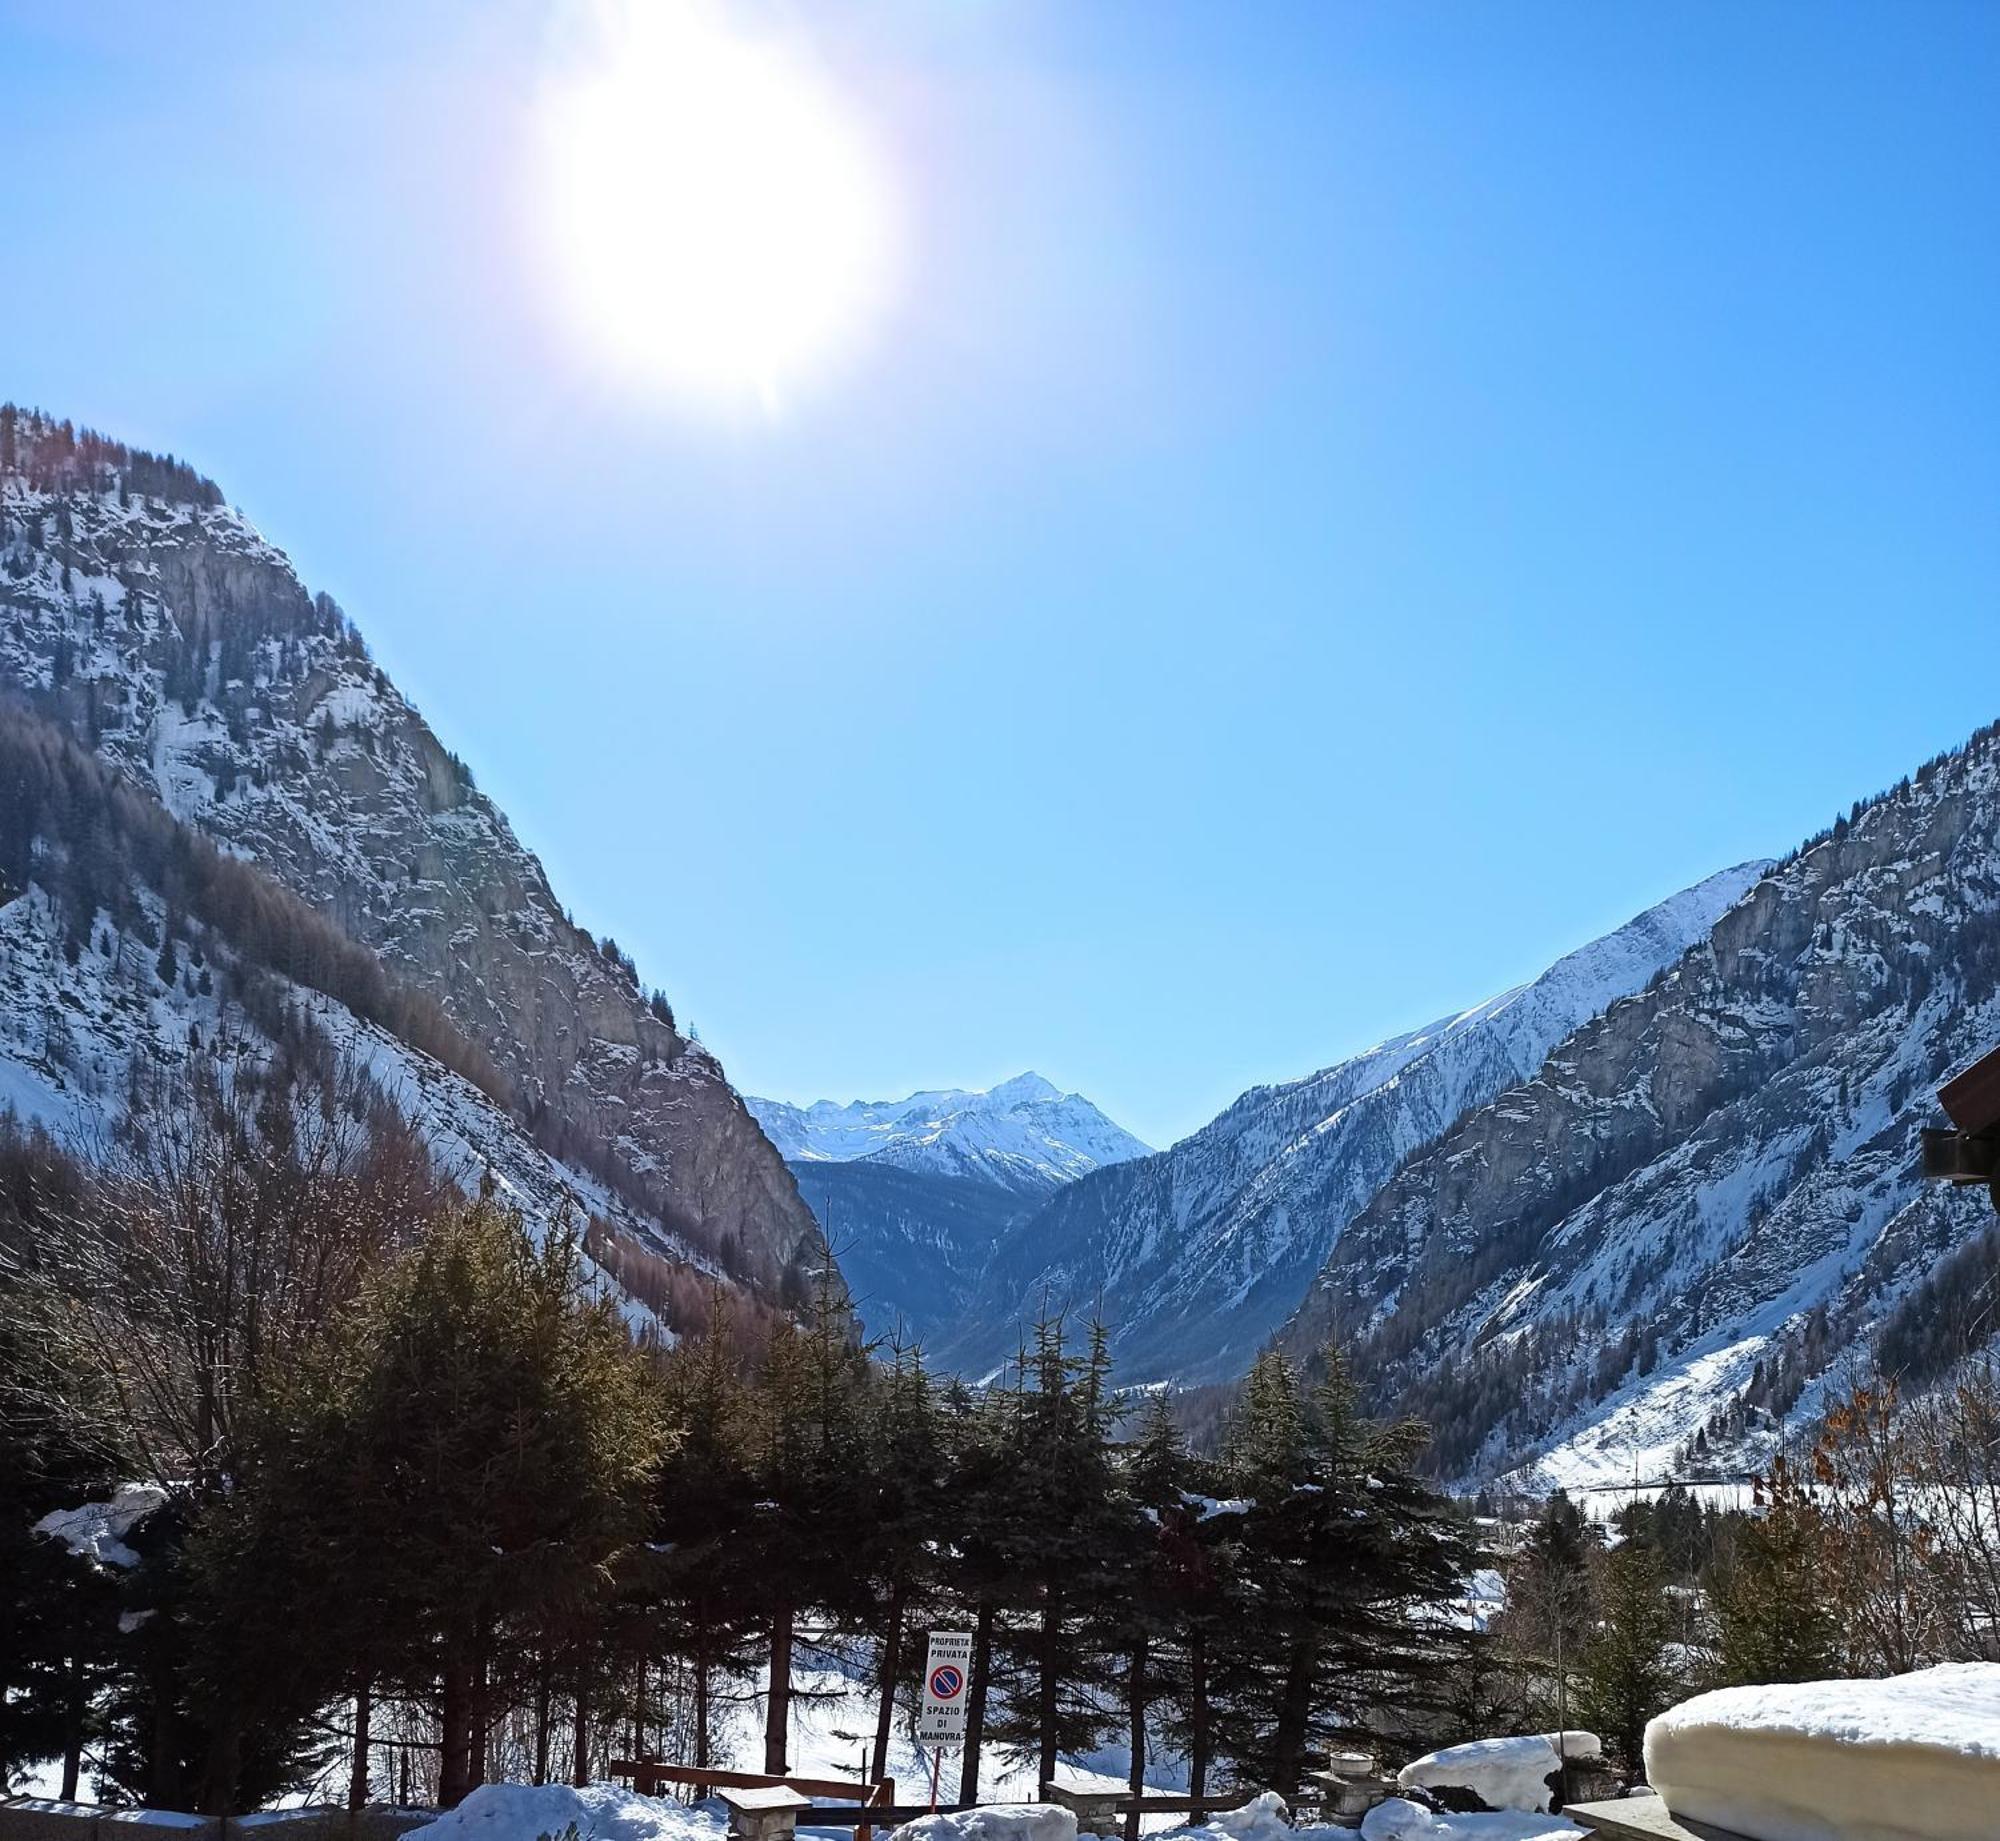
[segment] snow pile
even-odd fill
[[[62,1542],[73,1554],[97,1567],[130,1568],[137,1565],[140,1557],[122,1538],[165,1503],[168,1493],[154,1484],[128,1483],[117,1486],[110,1501],[88,1502],[73,1509],[52,1511],[33,1524],[33,1532]]]
[[[1944,1665],[1888,1680],[1849,1680],[1725,1689],[1697,1696],[1652,1720],[1644,1740],[1648,1780],[1678,1819],[1712,1823],[1769,1841],[1990,1841],[2000,1830],[2000,1663]]]
[[[1406,1799],[1390,1799],[1370,1810],[1361,1824],[1362,1841],[1553,1841],[1557,1838],[1580,1836],[1585,1832],[1559,1816],[1510,1810],[1467,1814],[1438,1813]]]
[[[599,1783],[581,1787],[503,1783],[482,1786],[433,1822],[407,1831],[404,1841],[419,1835],[426,1841],[548,1841],[574,1830],[577,1841],[721,1841],[727,1825],[714,1807],[688,1807],[672,1801],[642,1796],[620,1786]]]
[[[1570,1730],[1560,1733],[1476,1740],[1428,1754],[1403,1767],[1396,1780],[1403,1788],[1468,1792],[1492,1811],[1547,1812],[1551,1805],[1550,1778],[1560,1769],[1562,1761],[1594,1761],[1602,1757],[1600,1740],[1588,1731]]]
[[[1076,1841],[1077,1827],[1074,1812],[1048,1804],[1020,1804],[982,1807],[958,1813],[926,1816],[900,1826],[897,1832],[902,1841]]]
[[[1211,1836],[1218,1831],[1232,1841],[1295,1841],[1286,1803],[1279,1794],[1266,1791],[1237,1808],[1208,1816],[1206,1827]]]

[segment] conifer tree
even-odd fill
[[[1677,1699],[1678,1678],[1668,1658],[1674,1624],[1661,1552],[1644,1536],[1632,1536],[1604,1556],[1598,1567],[1596,1624],[1584,1642],[1579,1660],[1579,1711],[1585,1725],[1600,1736],[1612,1760],[1633,1780],[1643,1773],[1641,1750],[1646,1723]]]
[[[1461,1533],[1410,1468],[1423,1442],[1418,1427],[1369,1423],[1355,1411],[1355,1393],[1337,1349],[1322,1356],[1323,1380],[1308,1403],[1288,1362],[1268,1351],[1255,1367],[1232,1443],[1232,1485],[1249,1499],[1242,1530],[1243,1607],[1225,1652],[1226,1749],[1244,1773],[1286,1794],[1296,1791],[1310,1751],[1323,1743],[1360,1735],[1363,1712],[1405,1718],[1434,1696],[1457,1638],[1435,1611],[1454,1594],[1468,1557]]]
[[[344,1693],[356,1679],[391,1681],[437,1697],[442,1741],[439,1799],[453,1804],[483,1777],[486,1730],[515,1686],[509,1665],[555,1618],[603,1603],[609,1569],[647,1530],[645,1494],[661,1456],[662,1422],[655,1390],[611,1300],[585,1294],[577,1240],[557,1229],[535,1242],[519,1218],[484,1203],[448,1212],[421,1245],[388,1263],[329,1337],[268,1393],[239,1471],[240,1511],[206,1525],[191,1557],[200,1610],[218,1630],[278,1632],[278,1653],[220,1641],[211,1651],[225,1661],[210,1684],[225,1713],[247,1714],[254,1700]],[[283,1634],[307,1623],[316,1631],[309,1664]],[[244,1606],[246,1579],[272,1603]],[[290,1616],[258,1617],[284,1602]]]
[[[751,1407],[732,1355],[732,1317],[719,1282],[711,1288],[707,1333],[679,1348],[665,1370],[666,1407],[677,1437],[664,1462],[656,1493],[664,1566],[655,1569],[653,1595],[641,1597],[645,1613],[660,1618],[662,1647],[687,1659],[693,1691],[694,1763],[714,1763],[715,1695],[718,1683],[740,1672],[740,1650],[756,1622],[751,1562],[737,1536],[753,1517],[758,1485],[750,1465]],[[588,1678],[576,1687],[578,1729],[582,1732],[588,1719]]]
[[[952,1507],[951,1540],[942,1560],[947,1593],[969,1614],[974,1641],[967,1690],[967,1730],[961,1757],[959,1802],[978,1801],[988,1707],[996,1672],[994,1639],[1003,1606],[1017,1604],[1026,1589],[1016,1570],[1017,1551],[1007,1532],[1018,1494],[1014,1466],[1016,1424],[1023,1410],[1025,1363],[1021,1363],[1015,1387],[994,1387],[976,1396],[960,1382],[945,1389],[941,1416],[949,1470]]]
[[[1186,1681],[1173,1650],[1182,1633],[1191,1517],[1187,1494],[1192,1471],[1163,1392],[1155,1393],[1124,1468],[1124,1490],[1133,1513],[1125,1521],[1130,1554],[1118,1556],[1128,1581],[1120,1592],[1108,1627],[1121,1655],[1127,1715],[1128,1787],[1134,1798],[1144,1793],[1149,1751],[1149,1722],[1155,1702]],[[1127,1817],[1127,1841],[1136,1841],[1139,1817],[1135,1811]]]
[[[1500,1623],[1504,1639],[1524,1677],[1532,1684],[1531,1715],[1539,1725],[1561,1727],[1569,1724],[1571,1679],[1591,1620],[1591,1557],[1601,1544],[1601,1534],[1560,1487],[1551,1494],[1507,1573],[1507,1606]]]
[[[1105,1338],[1094,1331],[1089,1355],[1079,1360],[1068,1352],[1061,1316],[1050,1315],[1036,1325],[1030,1384],[1021,1391],[1008,1431],[1015,1494],[994,1532],[1014,1592],[1009,1605],[1025,1615],[1020,1622],[1001,1628],[998,1650],[1008,1690],[993,1733],[1037,1758],[1039,1784],[1052,1783],[1059,1754],[1094,1750],[1108,1733],[1108,1670],[1093,1628],[1111,1596],[1126,1510],[1112,1473],[1107,1443],[1115,1406],[1106,1388]]]
[[[768,1635],[765,1771],[783,1773],[789,1746],[791,1682],[797,1618],[806,1608],[827,1612],[838,1622],[853,1622],[867,1607],[868,1554],[874,1535],[869,1492],[857,1485],[869,1469],[864,1401],[868,1359],[853,1338],[845,1298],[823,1268],[812,1292],[810,1323],[802,1332],[781,1323],[770,1335],[755,1394],[757,1423],[752,1462],[759,1495],[744,1541]]]
[[[868,1443],[872,1462],[872,1538],[868,1557],[873,1577],[873,1614],[867,1619],[876,1661],[877,1718],[871,1753],[871,1777],[880,1780],[886,1773],[898,1689],[908,1674],[918,1646],[907,1641],[912,1617],[929,1603],[935,1591],[937,1538],[944,1522],[946,1461],[934,1393],[919,1350],[899,1343],[891,1348],[889,1365],[877,1371]]]
[[[1723,1685],[1782,1683],[1823,1678],[1839,1671],[1839,1625],[1829,1581],[1832,1570],[1827,1529],[1816,1503],[1782,1454],[1757,1489],[1763,1513],[1740,1521],[1710,1581],[1719,1635],[1719,1674]]]

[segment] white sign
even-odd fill
[[[970,1680],[973,1638],[970,1633],[932,1632],[929,1637],[923,1699],[917,1734],[919,1745],[958,1747],[963,1745],[967,1724],[966,1701]]]

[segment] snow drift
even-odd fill
[[[1560,1816],[1510,1810],[1467,1814],[1443,1814],[1406,1799],[1389,1799],[1366,1814],[1360,1827],[1361,1841],[1558,1841],[1584,1832]]]
[[[499,1783],[478,1787],[457,1806],[430,1823],[408,1831],[403,1841],[554,1841],[574,1831],[575,1841],[722,1841],[726,1825],[715,1809],[642,1796],[623,1787],[600,1783],[580,1787]]]
[[[959,1813],[927,1816],[903,1825],[897,1832],[902,1841],[1077,1841],[1076,1815],[1064,1808],[1044,1803],[980,1807]]]
[[[1644,1740],[1647,1777],[1677,1819],[1712,1823],[1766,1841],[1991,1841],[2000,1831],[2000,1663],[1949,1664],[1886,1680],[1845,1680],[1725,1689],[1697,1696],[1652,1720]]]
[[[1471,1793],[1491,1811],[1547,1812],[1551,1805],[1550,1781],[1564,1762],[1596,1761],[1602,1755],[1598,1737],[1584,1730],[1567,1732],[1476,1740],[1428,1754],[1403,1767],[1396,1780],[1403,1787],[1447,1792],[1456,1790]]]

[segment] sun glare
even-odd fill
[[[716,7],[697,0],[627,0],[594,13],[585,54],[546,93],[542,116],[551,256],[568,306],[595,346],[623,371],[649,376],[680,391],[725,398],[751,396],[772,409],[801,378],[850,352],[883,308],[892,278],[895,240],[889,186],[854,114],[797,46],[736,35]]]

